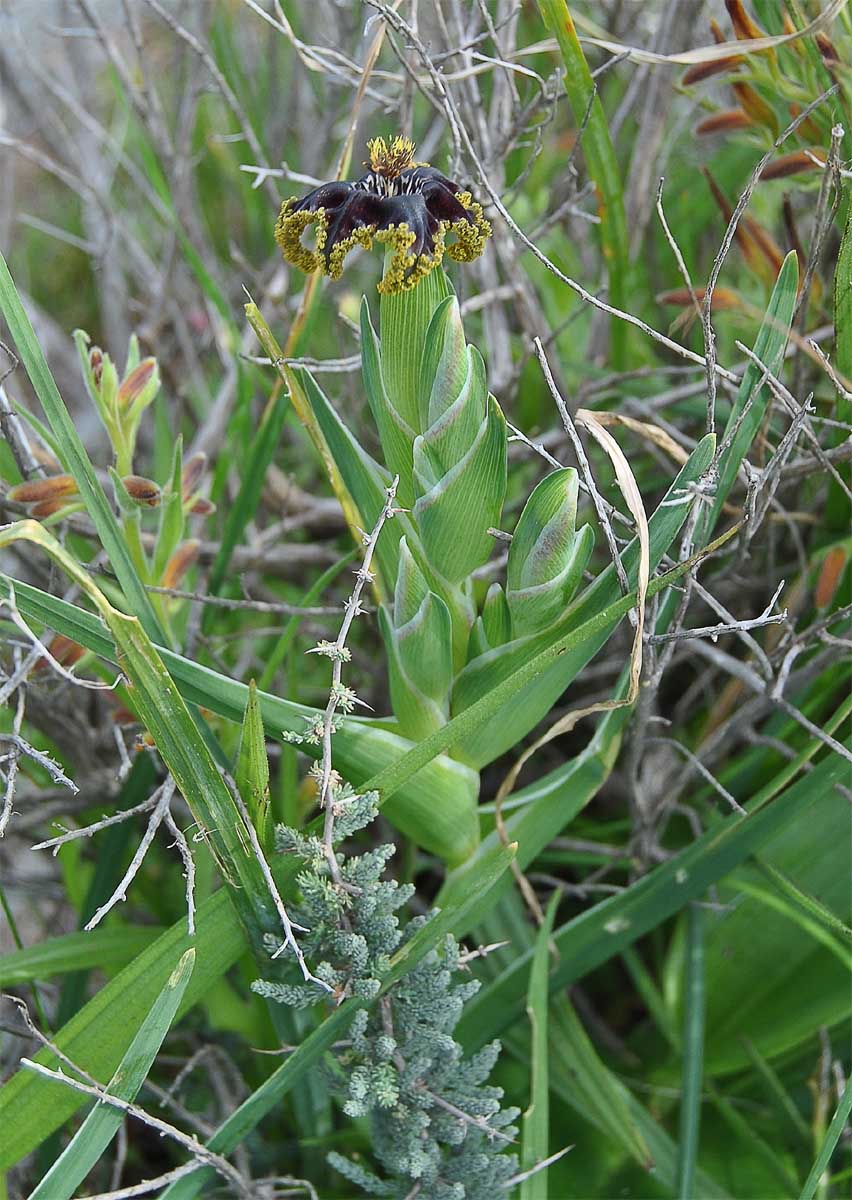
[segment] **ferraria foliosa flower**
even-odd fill
[[[415,145],[409,138],[395,137],[388,143],[381,137],[368,141],[370,171],[355,181],[334,181],[320,185],[301,200],[290,198],[284,201],[275,228],[275,237],[286,261],[309,273],[319,270],[335,279],[340,277],[346,255],[357,245],[370,250],[374,241],[393,251],[377,289],[385,294],[410,290],[440,263],[445,252],[455,261],[470,262],[481,254],[491,229],[480,204],[463,188],[426,163],[414,162]],[[301,241],[306,228],[316,225],[315,249],[311,249]]]

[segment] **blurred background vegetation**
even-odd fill
[[[193,493],[210,500],[187,514],[187,570],[166,580],[190,592],[283,605],[339,606],[350,590],[349,531],[320,459],[291,407],[269,458],[257,442],[281,389],[243,313],[247,292],[290,357],[309,366],[364,447],[380,455],[360,373],[358,314],[362,292],[376,302],[377,257],[361,253],[304,308],[305,276],[281,263],[271,234],[280,201],[333,177],[351,131],[353,179],[371,135],[410,132],[422,157],[474,190],[495,228],[487,254],[453,276],[469,341],[483,351],[490,385],[512,425],[564,463],[575,461],[531,345],[539,337],[568,404],[651,423],[689,454],[708,428],[705,369],[584,300],[518,239],[485,193],[483,175],[528,239],[586,291],[704,356],[701,303],[735,205],[751,189],[718,279],[711,311],[719,364],[741,376],[786,253],[798,256],[800,291],[782,382],[755,437],[723,523],[753,519],[689,595],[686,629],[760,619],[780,584],[785,621],[716,637],[685,638],[648,649],[642,698],[611,774],[526,871],[541,899],[560,886],[562,926],[635,887],[741,805],[797,785],[807,801],[794,821],[771,829],[708,885],[700,963],[687,907],[672,906],[570,978],[575,1025],[551,1029],[561,1048],[551,1084],[550,1149],[575,1148],[548,1172],[550,1197],[799,1196],[845,1088],[850,1061],[849,484],[852,358],[852,243],[846,239],[852,111],[852,23],[847,6],[798,0],[609,0],[568,4],[596,85],[594,105],[572,88],[580,67],[546,23],[563,5],[505,0],[407,0],[392,6],[358,2],[267,0],[6,0],[0,6],[0,243],[63,398],[104,481],[110,447],[86,393],[71,333],[81,328],[123,368],[131,335],[158,364],[163,387],[140,425],[134,470],[165,487],[178,437],[199,468]],[[28,848],[56,832],[52,822],[86,824],[150,789],[153,771],[119,699],[35,676],[28,690],[25,729],[81,789],[73,798],[38,763],[22,758],[14,815],[0,848],[5,923],[0,924],[0,982],[24,996],[49,1030],[63,1026],[103,982],[184,913],[184,882],[173,850],[155,845],[110,928],[118,932],[112,958],[71,974],[20,967],[22,951],[79,929],[139,843],[131,824],[69,845],[55,858]],[[172,1029],[140,1101],[153,1106],[189,1062],[170,1121],[205,1132],[216,1127],[278,1064],[257,1052],[281,1045],[265,1003],[247,989],[255,968],[245,954]],[[303,652],[338,629],[338,615],[303,617],[161,599],[183,656],[302,704],[325,706],[329,665]],[[313,1088],[289,1097],[241,1146],[234,1161],[247,1177],[305,1176],[325,1198],[350,1194],[324,1163],[327,1150],[370,1153],[366,1128],[329,1110]],[[691,1049],[684,1039],[685,981],[697,973],[706,1016],[699,1155],[688,1194],[675,1168]],[[90,1192],[131,1184],[181,1162],[180,1152],[134,1123],[87,1183]],[[270,743],[272,816],[298,824],[312,811],[313,792],[296,747]],[[611,696],[633,637],[626,621],[548,718]],[[348,675],[378,715],[390,709],[383,647],[374,619],[357,622]],[[627,427],[618,433],[650,513],[676,471],[662,443]],[[380,838],[398,843],[393,874],[416,885],[419,911],[427,910],[444,880],[445,867],[380,818]],[[548,465],[521,440],[510,442],[506,531]],[[511,945],[486,961],[482,978],[499,979],[529,942],[529,924],[520,903],[495,916],[490,933]],[[795,33],[829,7],[835,17],[807,36],[750,53],[683,61],[684,52],[722,41]],[[528,1105],[530,1055],[518,1024],[495,1074],[511,1104]],[[588,722],[540,750],[523,776],[527,784],[580,753],[591,737]],[[27,547],[4,551],[4,572],[61,595],[68,586]],[[85,514],[45,516],[78,560],[102,568]],[[64,1144],[54,1133],[9,1175],[9,1195],[26,1194]],[[851,1142],[845,1134],[815,1193],[828,1200],[852,1189]],[[493,827],[493,796],[521,745],[482,773],[483,831]],[[8,401],[39,411],[21,367],[2,380]],[[7,1020],[2,1067],[9,1076],[30,1043]],[[609,500],[620,500],[606,456],[589,449],[594,474]],[[737,383],[719,379],[715,417],[720,434],[733,406]],[[0,441],[4,492],[22,481],[15,455]],[[213,860],[198,848],[199,894],[215,889]],[[212,718],[221,746],[235,753],[240,725]],[[467,134],[455,139],[436,71]],[[57,465],[34,433],[32,451],[49,474]],[[599,535],[590,570],[596,575],[610,559]],[[3,496],[6,521],[33,507]],[[310,1193],[270,1183],[263,1196]],[[125,779],[117,739],[135,761]],[[599,937],[624,931],[616,915]]]

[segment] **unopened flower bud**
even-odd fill
[[[93,347],[89,356],[89,361],[93,379],[96,386],[100,387],[102,377],[103,365],[103,355],[100,347]]]
[[[124,409],[137,402],[143,407],[153,399],[159,386],[159,379],[156,360],[152,358],[146,358],[125,377],[118,390],[118,404],[120,409]]]
[[[134,475],[129,475],[122,478],[122,482],[128,494],[131,498],[139,503],[152,507],[158,506],[161,498],[161,490],[156,482],[145,477]]]
[[[43,501],[33,506],[30,511],[30,515],[36,519],[42,519],[51,516],[65,508],[68,502],[64,499],[52,499]]]
[[[12,487],[8,493],[8,498],[12,501],[20,503],[38,503],[57,500],[77,494],[77,484],[73,477],[66,474],[61,474],[41,479],[28,481]]]
[[[164,588],[177,588],[190,568],[198,558],[200,544],[197,539],[191,539],[181,543],[172,555],[167,564],[163,573],[161,583]]]
[[[727,132],[735,129],[753,126],[752,119],[741,109],[724,110],[702,120],[695,127],[696,135],[703,136],[721,132]]]
[[[184,463],[182,471],[182,495],[185,502],[190,499],[201,481],[207,465],[207,455],[203,452],[197,452],[189,457]]]
[[[768,180],[786,177],[804,172],[818,170],[826,163],[825,153],[815,150],[799,150],[782,156],[767,164],[763,169],[760,176],[761,180]]]

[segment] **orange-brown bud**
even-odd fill
[[[701,136],[752,126],[754,121],[741,109],[737,109],[724,110],[702,120],[695,126],[695,134]]]
[[[185,502],[193,495],[203,476],[207,465],[207,455],[203,452],[197,452],[189,457],[184,463],[182,473],[182,495]]]
[[[118,403],[121,408],[127,407],[137,399],[151,380],[156,369],[156,360],[152,358],[146,358],[123,380],[118,391]]]
[[[732,71],[743,61],[742,56],[726,56],[715,60],[697,64],[688,68],[682,77],[681,83],[686,86],[692,85],[714,76]]]
[[[138,475],[129,475],[122,478],[122,482],[130,497],[140,503],[152,507],[158,506],[161,498],[161,489],[155,481]]]
[[[166,588],[177,588],[189,569],[198,558],[200,544],[197,539],[190,539],[180,544],[168,561],[162,576],[161,585]]]
[[[208,516],[216,511],[216,505],[208,499],[203,497],[200,497],[193,502],[190,513],[194,515],[204,516]]]
[[[816,33],[815,40],[818,48],[825,64],[829,69],[840,64],[840,57],[834,45],[825,33]]]
[[[826,555],[821,568],[815,590],[815,603],[818,608],[825,608],[833,601],[847,562],[846,550],[840,546],[834,546]]]
[[[25,503],[37,503],[56,500],[77,494],[77,484],[72,476],[64,474],[22,483],[11,488],[8,493],[8,498],[14,502]]]
[[[730,289],[717,286],[714,290],[711,305],[711,311],[739,308],[741,303],[737,294]],[[663,292],[657,295],[657,302],[680,307],[689,307],[692,303],[692,298],[687,287]],[[693,291],[698,304],[703,303],[706,289],[698,288]]]
[[[765,126],[776,136],[778,132],[778,123],[773,109],[769,106],[752,86],[746,83],[733,83],[732,89],[741,107],[752,119],[755,123]]]
[[[743,217],[741,223],[742,236],[739,240],[744,252],[749,257],[749,251],[746,243],[749,238],[769,265],[771,277],[776,279],[783,263],[784,255],[780,248],[767,230],[751,217]]]
[[[85,648],[78,643],[62,635],[55,635],[48,644],[48,648],[52,657],[64,667],[69,668],[78,662],[86,653]],[[44,670],[48,665],[47,659],[43,657],[38,660],[33,669],[34,673]]]
[[[765,36],[765,32],[759,27],[746,10],[741,0],[725,0],[725,4],[733,26],[736,37],[740,40],[748,40],[761,38]]]
[[[823,152],[814,149],[807,151],[803,150],[797,151],[781,156],[768,164],[761,173],[761,179],[768,180],[786,177],[804,172],[818,170],[825,165],[826,157]]]
[[[33,506],[30,511],[30,516],[36,519],[42,519],[51,516],[65,508],[69,502],[67,499],[56,499],[43,501]]]
[[[103,355],[100,347],[93,347],[90,352],[89,357],[89,362],[95,385],[99,388],[101,383],[103,366]]]

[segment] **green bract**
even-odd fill
[[[588,524],[575,532],[578,489],[577,473],[572,467],[552,473],[540,482],[531,495],[520,517],[509,552],[507,575],[507,597],[513,631],[517,635],[541,631],[563,614],[580,581],[594,544],[594,533]]]
[[[442,270],[437,267],[411,292],[381,295],[379,334],[364,300],[361,312],[363,378],[386,466],[367,454],[308,372],[294,370],[363,529],[375,522],[392,476],[399,475],[397,497],[403,510],[387,528],[377,550],[380,623],[387,651],[390,692],[397,733],[418,741],[436,732],[565,635],[618,601],[621,592],[612,564],[592,584],[578,592],[595,538],[588,524],[577,528],[578,479],[574,469],[554,470],[534,488],[518,520],[509,553],[505,582],[493,581],[485,593],[473,576],[492,557],[507,487],[506,424],[497,401],[488,391],[483,357],[466,340],[458,303]],[[471,768],[453,791],[436,798],[442,825],[458,831],[439,852],[452,861],[463,859],[476,835],[476,772],[516,744],[544,718],[582,668],[604,644],[619,621],[617,617],[531,679],[485,724],[459,736],[448,753]],[[650,521],[652,570],[659,564],[685,520],[693,498],[690,486],[708,468],[713,456],[713,438],[700,442]],[[629,579],[635,581],[639,547],[633,542],[621,556]],[[425,827],[418,837],[410,821],[406,827],[421,844],[436,849],[435,829]]]

